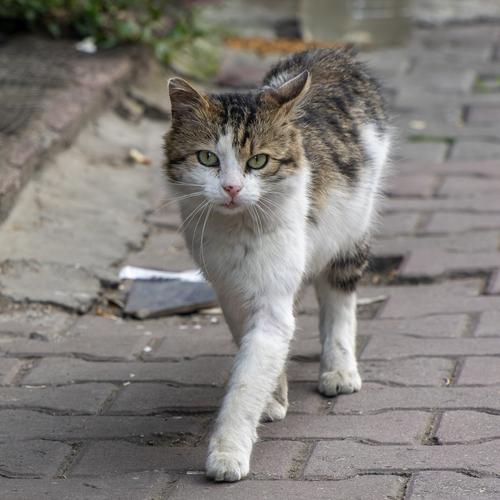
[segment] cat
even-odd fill
[[[391,133],[378,84],[347,50],[316,49],[289,56],[269,71],[260,88],[248,92],[205,94],[178,77],[168,80],[173,123],[165,138],[165,169],[168,182],[179,199],[185,239],[193,257],[215,289],[230,331],[239,347],[228,386],[210,439],[206,467],[207,476],[217,481],[236,481],[248,475],[251,453],[260,420],[284,419],[288,406],[286,362],[295,325],[294,310],[296,300],[305,285],[314,284],[319,303],[319,325],[321,344],[319,391],[326,396],[356,392],[362,387],[355,354],[356,316],[356,286],[367,263],[369,241],[384,168],[388,160]]]

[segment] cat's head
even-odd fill
[[[172,112],[172,126],[166,137],[165,145],[167,174],[172,184],[192,192],[198,192],[199,196],[212,203],[217,211],[227,214],[240,213],[250,206],[260,203],[271,205],[273,193],[285,192],[287,184],[301,169],[303,162],[303,151],[294,121],[300,110],[299,104],[307,93],[310,83],[309,73],[305,71],[276,88],[265,87],[255,92],[209,95],[199,92],[182,79],[174,78],[169,81],[169,90]]]

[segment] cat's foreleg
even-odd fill
[[[358,281],[366,264],[366,259],[359,256],[359,259],[352,258],[340,260],[335,262],[320,274],[315,281],[315,286],[320,308],[320,336],[322,345],[319,386],[319,391],[326,396],[333,396],[337,394],[357,392],[361,387],[361,378],[359,374],[356,358],[356,331],[357,327],[356,314],[356,295],[355,288]]]
[[[251,451],[257,436],[256,428],[284,369],[295,324],[293,313],[293,295],[285,297],[274,297],[266,302],[248,319],[246,333],[243,337],[224,399],[209,444],[209,452],[207,462],[207,475],[217,481],[236,481],[248,475]]]

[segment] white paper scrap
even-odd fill
[[[153,279],[178,280],[188,282],[206,282],[201,272],[197,269],[178,272],[171,272],[144,268],[133,266],[124,266],[119,273],[119,280],[149,280]]]

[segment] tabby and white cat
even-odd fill
[[[217,292],[227,323],[239,347],[229,384],[210,441],[206,467],[208,476],[218,481],[235,481],[248,475],[250,457],[259,421],[284,419],[288,403],[285,365],[295,325],[294,303],[304,285],[314,283],[320,307],[319,329],[322,346],[319,391],[327,396],[358,391],[362,386],[355,355],[356,314],[356,285],[366,265],[368,246],[382,171],[387,159],[390,139],[383,103],[376,83],[349,53],[331,49],[322,49],[296,54],[281,62],[268,73],[261,88],[249,92],[206,95],[196,90],[182,79],[174,78],[168,82],[172,109],[172,127],[165,137],[166,171],[169,183],[179,197],[185,238],[193,257]]]

